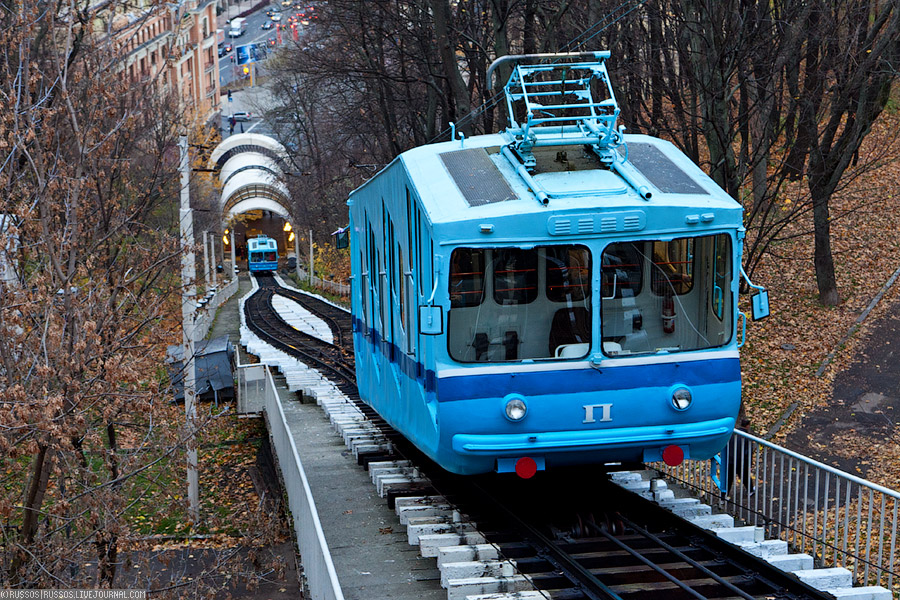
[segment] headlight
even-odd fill
[[[689,389],[685,388],[678,388],[673,392],[671,400],[675,409],[680,410],[686,410],[690,405],[692,401],[692,395]]]
[[[519,398],[513,398],[507,402],[505,409],[505,413],[508,419],[512,421],[519,421],[527,414],[527,408],[523,400]]]

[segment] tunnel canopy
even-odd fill
[[[288,191],[281,180],[287,164],[287,150],[274,139],[266,135],[251,133],[242,133],[229,136],[215,148],[210,157],[208,167],[218,170],[219,181],[222,186],[221,205],[223,220],[229,221],[234,215],[255,210],[271,211],[286,219],[290,218],[290,199]]]

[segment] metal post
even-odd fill
[[[211,288],[211,275],[209,266],[210,264],[209,257],[208,232],[205,231],[203,234],[203,255],[204,253],[203,261],[205,273],[205,278],[207,291]]]
[[[300,239],[299,235],[295,234],[294,243],[294,251],[296,259],[295,262],[295,271],[299,278],[300,268],[300,263],[299,258],[300,254],[299,245]]]
[[[210,262],[210,268],[211,278],[213,286],[218,287],[217,267],[216,269],[217,261],[217,246],[216,242],[217,236],[216,232],[209,232]]]
[[[236,254],[236,233],[232,228],[231,235],[230,253],[231,259],[231,276],[232,280],[237,279]]]
[[[216,257],[217,257],[215,240],[217,235],[213,232],[208,232],[208,242],[210,254],[209,271],[210,269],[210,277],[212,285],[217,287],[218,284],[216,270]]]
[[[314,270],[314,259],[313,236],[313,232],[310,228],[309,233],[309,278],[310,276],[309,282],[311,286],[313,286]]]
[[[195,400],[195,378],[194,345],[193,339],[195,307],[194,302],[196,273],[193,246],[193,227],[189,193],[190,171],[187,136],[180,136],[181,160],[180,229],[182,258],[181,262],[182,294],[184,393],[187,438],[186,442],[189,512],[191,520],[195,523],[199,522],[199,495],[198,456],[194,438],[196,413]]]

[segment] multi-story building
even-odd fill
[[[159,3],[139,13],[134,12],[118,16],[113,21],[114,36],[125,54],[123,65],[128,76],[135,80],[156,80],[162,89],[176,93],[185,108],[190,110],[194,119],[202,123],[212,122],[220,108],[219,73],[216,33],[216,0],[184,0],[179,3]]]

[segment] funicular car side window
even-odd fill
[[[585,246],[552,246],[546,248],[546,294],[548,299],[555,302],[574,301],[580,301],[590,297],[591,292],[590,277],[590,252]]]
[[[450,288],[449,292],[451,303],[451,308],[476,306],[482,303],[485,285],[485,255],[484,250],[467,248],[456,248],[451,255]]]
[[[493,254],[493,296],[496,303],[502,305],[509,305],[526,304],[534,301],[537,296],[537,254],[532,250],[510,249],[494,249]]]

